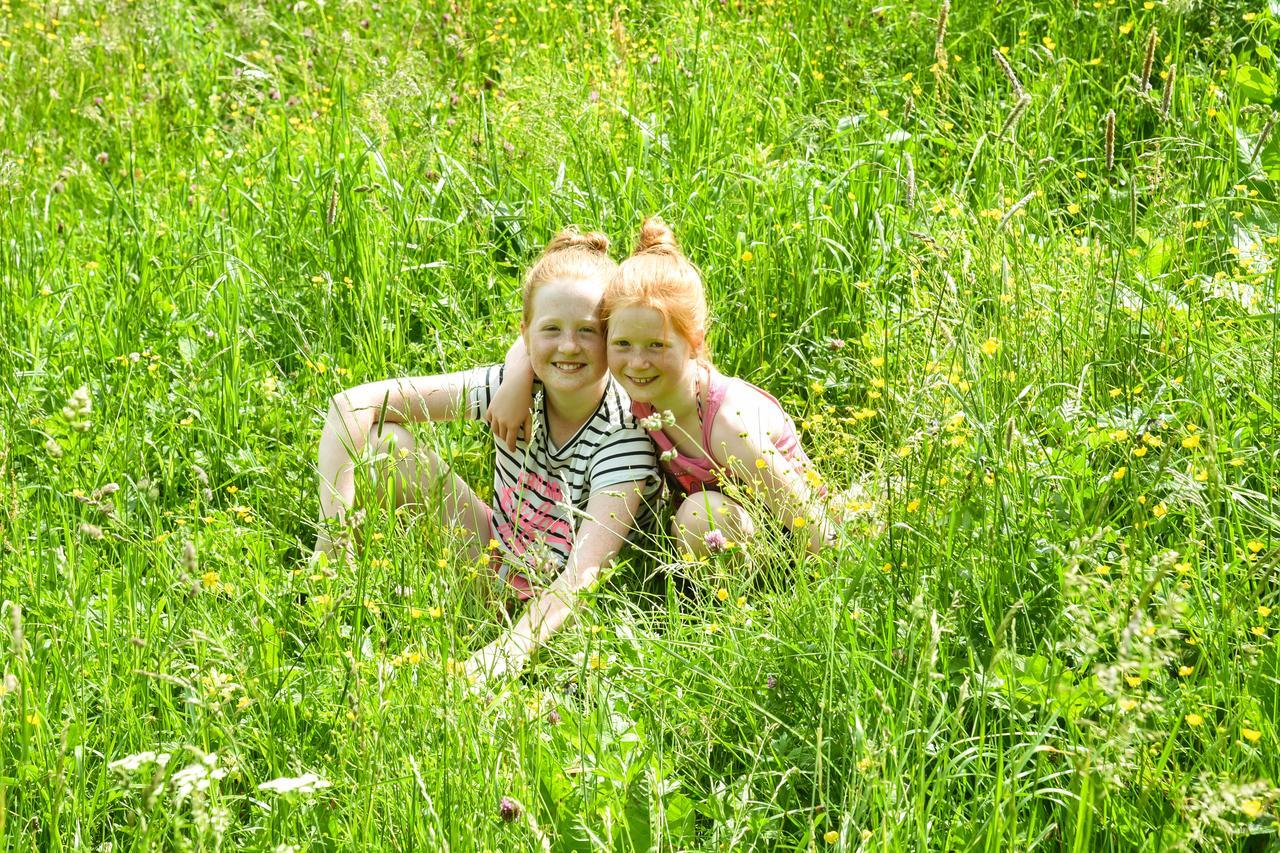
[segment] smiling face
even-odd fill
[[[633,400],[652,404],[657,408],[671,408],[680,400],[692,393],[693,383],[692,376],[697,364],[691,345],[672,329],[663,313],[657,309],[642,305],[632,305],[616,309],[609,319],[608,340],[608,367]]]
[[[581,278],[554,279],[541,285],[532,293],[528,322],[521,328],[533,370],[550,395],[587,396],[602,394],[606,370],[604,334],[599,312],[602,290],[600,284]]]

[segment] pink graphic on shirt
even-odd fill
[[[547,508],[564,501],[564,492],[559,482],[548,479],[535,472],[524,471],[515,485],[498,488],[496,498],[505,518],[496,524],[497,533],[516,556],[523,556],[535,539],[540,539],[548,545],[560,545],[569,549],[572,545],[573,531],[569,522],[549,512]]]

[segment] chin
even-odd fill
[[[622,384],[627,392],[629,397],[634,401],[647,403],[653,401],[654,393],[659,383],[655,382],[642,386],[638,386],[630,380],[623,380]]]

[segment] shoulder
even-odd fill
[[[730,379],[710,430],[714,450],[724,444],[741,446],[744,441],[767,441],[771,443],[775,436],[785,433],[790,427],[790,419],[775,401],[745,380]]]

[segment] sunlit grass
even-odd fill
[[[0,679],[0,835],[7,849],[369,849],[1113,849],[1233,846],[1274,831],[1278,809],[1278,381],[1276,12],[1263,5],[1181,2],[956,4],[940,29],[937,7],[790,2],[661,4],[632,9],[585,2],[220,5],[120,1],[64,7],[0,0],[0,376]],[[498,630],[507,607],[496,584],[427,520],[370,510],[355,570],[307,566],[316,509],[315,451],[329,395],[363,381],[495,361],[518,327],[518,271],[554,231],[570,221],[610,232],[623,252],[643,215],[669,220],[709,284],[716,363],[782,397],[828,483],[868,488],[840,548],[808,560],[773,530],[702,565],[636,549],[518,682],[475,696],[458,665]],[[490,452],[479,429],[451,424],[423,432],[464,476],[483,483]]]

